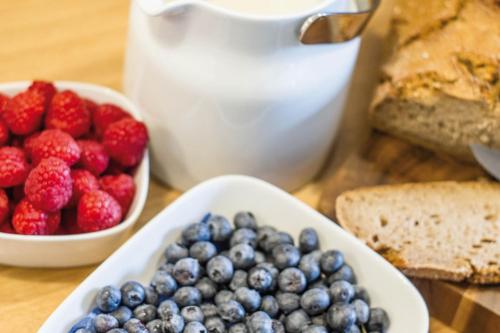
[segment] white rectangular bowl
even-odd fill
[[[372,299],[372,306],[381,307],[387,311],[391,320],[390,333],[428,333],[428,315],[426,306],[422,298],[411,282],[383,258],[321,214],[287,193],[263,181],[243,176],[223,176],[204,182],[186,193],[154,218],[101,265],[64,301],[42,326],[38,333],[65,333],[93,308],[96,293],[99,288],[109,284],[120,285],[128,280],[136,280],[148,284],[162,257],[165,247],[176,239],[186,225],[200,220],[208,211],[230,217],[240,210],[249,210],[255,214],[260,225],[267,224],[288,232],[297,237],[302,228],[313,227],[318,231],[322,249],[334,248],[343,251],[347,262],[354,268],[359,284],[366,287]]]

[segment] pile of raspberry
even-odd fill
[[[127,214],[135,194],[135,186],[132,175],[143,157],[148,143],[148,133],[144,124],[134,119],[128,112],[113,104],[98,104],[69,90],[59,91],[51,82],[34,81],[28,89],[13,96],[0,95],[0,232],[32,235],[73,234],[99,231],[119,224]]]

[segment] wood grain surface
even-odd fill
[[[129,2],[122,0],[18,0],[14,1],[0,0],[0,81],[28,80],[36,78],[85,81],[108,86],[117,90],[121,89],[123,54],[126,41],[127,19]],[[0,332],[35,332],[56,307],[96,266],[65,269],[31,269],[0,266]],[[356,111],[365,108],[370,97],[367,93],[375,83],[365,78],[375,77],[378,71],[377,66],[380,60],[383,39],[392,1],[387,0],[371,24],[363,43],[361,56],[347,108],[345,126],[342,126],[340,137],[332,151],[331,157],[321,175],[294,195],[313,207],[318,207],[320,195],[326,183],[342,170],[343,162],[350,152],[368,137],[369,131],[351,131],[365,127],[363,118]],[[136,231],[180,194],[152,179],[145,209],[136,226]],[[451,333],[459,331],[450,327],[445,315],[443,320],[431,319],[431,333]],[[441,311],[449,316],[455,313],[455,309],[448,308],[444,301]],[[469,313],[466,306],[463,311]]]

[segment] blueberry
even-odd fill
[[[197,282],[195,286],[201,293],[203,299],[212,299],[216,294],[218,289],[217,284],[207,277],[203,277]]]
[[[336,250],[330,250],[323,253],[320,259],[320,265],[322,272],[326,274],[330,274],[336,272],[344,263],[344,258],[342,253]]]
[[[272,323],[273,333],[286,333],[285,327],[281,321],[274,319],[273,318]]]
[[[258,244],[261,249],[264,249],[264,245],[267,241],[268,237],[272,234],[276,232],[276,230],[274,227],[270,226],[261,226],[263,227],[258,227],[257,232],[257,240]]]
[[[284,232],[275,232],[268,235],[266,241],[263,242],[262,247],[262,248],[265,252],[270,253],[273,249],[276,246],[282,244],[287,244],[294,245],[294,243],[293,239],[288,233]]]
[[[303,271],[305,275],[308,282],[316,281],[321,275],[320,263],[321,251],[315,251],[305,255],[301,258],[298,268]]]
[[[208,276],[216,283],[227,283],[231,281],[234,272],[234,268],[232,262],[226,257],[219,255],[210,260],[207,264],[207,268],[206,266]]]
[[[134,308],[139,305],[143,303],[145,299],[145,290],[143,286],[139,283],[134,281],[129,281],[124,284],[120,289],[121,293],[122,304],[123,304],[131,308]]]
[[[331,284],[336,281],[344,280],[347,281],[352,284],[356,283],[356,277],[352,268],[347,264],[342,265],[339,270],[329,276],[327,280],[328,283]]]
[[[311,252],[319,249],[319,240],[317,232],[312,228],[306,228],[301,231],[301,232],[299,236],[299,247],[302,253],[309,253]]]
[[[351,303],[354,308],[354,310],[356,314],[356,323],[359,325],[365,324],[368,320],[370,316],[370,309],[368,305],[363,301],[359,299],[356,299]]]
[[[370,311],[370,316],[368,321],[366,325],[367,330],[370,331],[375,331],[386,332],[388,329],[390,325],[390,321],[386,311],[380,308],[372,308]]]
[[[353,299],[355,292],[354,288],[349,282],[345,281],[336,281],[329,287],[329,292],[331,297],[332,303],[349,303]]]
[[[168,245],[164,253],[167,263],[171,263],[174,264],[179,260],[183,258],[189,257],[189,253],[188,249],[181,245],[177,243],[173,243],[173,244]]]
[[[211,317],[216,315],[218,314],[218,310],[216,305],[212,303],[203,303],[200,308],[201,308],[202,311],[205,318]]]
[[[315,325],[327,327],[328,324],[326,320],[326,313],[323,313],[323,314],[315,316],[311,318],[312,324]]]
[[[237,229],[233,234],[230,240],[230,247],[233,247],[238,244],[247,244],[255,248],[257,244],[257,234],[251,229],[247,228],[243,228],[241,229]]]
[[[237,229],[246,228],[252,229],[253,230],[257,230],[257,223],[254,215],[250,212],[248,212],[243,211],[237,213],[234,218],[234,224]]]
[[[276,318],[279,312],[280,308],[277,300],[274,296],[268,295],[267,295],[262,298],[261,305],[260,309],[267,314],[272,318]]]
[[[328,333],[328,329],[324,326],[322,325],[312,325],[308,326],[300,332],[303,333]]]
[[[166,300],[162,302],[161,302],[157,310],[158,314],[160,318],[165,319],[174,314],[179,314],[179,308],[177,304],[171,300]]]
[[[175,279],[170,274],[165,271],[157,271],[153,277],[151,284],[159,295],[169,297],[177,290],[177,283]],[[186,259],[181,259],[184,260]]]
[[[259,265],[251,269],[248,274],[247,280],[248,286],[260,292],[262,292],[270,290],[273,284],[273,277],[271,271],[267,268],[263,267],[261,263]]]
[[[317,288],[315,289],[311,289],[306,291],[301,297],[301,307],[310,315],[317,315],[325,311],[329,307],[330,303],[330,297],[327,291],[323,289]]]
[[[132,318],[124,324],[123,328],[128,332],[126,333],[149,333],[147,329],[141,321],[135,318]]]
[[[153,287],[149,286],[147,287],[145,287],[145,302],[146,304],[150,304],[156,306],[159,304],[159,295]]]
[[[293,333],[300,333],[302,329],[302,328],[307,327],[310,323],[310,319],[306,312],[304,310],[300,309],[291,313],[286,317],[285,322],[286,332]]]
[[[232,229],[231,225],[225,217],[218,215],[212,215],[207,222],[207,225],[212,235],[213,242],[224,242],[230,239],[232,233]]]
[[[269,290],[275,290],[277,286],[279,274],[280,272],[272,263],[268,262],[264,262],[255,266],[259,268],[264,268],[268,270],[271,274],[272,278],[272,282],[270,288],[269,286]]]
[[[365,288],[358,285],[355,285],[353,286],[355,291],[354,299],[359,299],[363,300],[366,304],[370,305],[371,301],[368,293]]]
[[[173,263],[164,263],[157,269],[160,271],[164,271],[170,274],[173,274],[173,270],[175,266]]]
[[[274,258],[274,263],[277,268],[282,269],[289,267],[293,267],[297,266],[300,260],[300,253],[299,249],[292,245],[288,244],[279,244],[273,248],[272,252],[273,260]]]
[[[111,286],[106,286],[99,290],[97,296],[96,301],[98,308],[102,311],[107,313],[116,310],[119,306],[121,302],[121,294],[119,289],[115,287]]]
[[[284,293],[278,293],[276,296],[277,301],[280,309],[284,314],[288,314],[296,310],[300,307],[300,296],[296,294],[292,293],[288,293],[282,292]]]
[[[199,290],[193,287],[185,286],[187,287],[182,287],[175,292],[174,297],[175,302],[181,307],[183,307],[191,305],[199,305],[201,302],[201,297],[202,299],[201,293]]]
[[[229,333],[247,333],[249,332],[246,325],[243,323],[237,323],[229,327],[228,332]]]
[[[361,333],[361,330],[357,327],[359,326],[353,325],[348,329],[343,332],[346,333]],[[372,333],[374,332],[369,332]]]
[[[257,311],[250,316],[247,323],[248,328],[250,333],[273,333],[273,324],[272,320],[266,313],[261,311]]]
[[[247,312],[253,312],[257,310],[261,305],[261,297],[259,293],[255,290],[243,287],[236,290],[234,294],[234,299],[238,302],[244,307]]]
[[[225,303],[229,301],[234,299],[234,297],[235,297],[233,292],[229,290],[220,290],[216,295],[214,301],[217,306],[223,303]]]
[[[216,317],[211,317],[206,320],[204,324],[206,328],[209,333],[226,333],[226,326],[223,320],[219,317],[215,316]]]
[[[143,304],[135,308],[133,312],[135,318],[139,319],[142,323],[146,323],[155,319],[156,319],[157,311],[155,306],[147,304]]]
[[[114,328],[118,328],[119,326],[118,320],[116,318],[109,314],[98,314],[94,319],[94,326],[97,333],[105,333],[110,330]]]
[[[292,268],[287,268],[280,273],[278,280],[279,287],[281,291],[285,292],[300,293],[304,291],[307,285],[306,279],[304,273],[297,268],[291,267]]]
[[[254,248],[247,244],[238,244],[230,249],[229,256],[235,268],[243,268],[243,269],[251,267],[255,264],[255,252]]]
[[[233,323],[240,322],[245,317],[246,313],[244,308],[241,304],[236,301],[231,300],[229,301],[218,305],[218,313],[222,319],[229,323]]]
[[[124,306],[120,306],[120,307],[111,313],[110,314],[118,320],[119,326],[123,326],[125,323],[126,322],[132,318],[132,312],[128,307]]]
[[[348,304],[333,304],[329,309],[326,316],[327,321],[329,325],[333,330],[342,331],[346,330],[353,326],[356,320],[356,315],[354,310],[352,306]]]
[[[163,323],[163,331],[166,333],[182,333],[185,326],[185,323],[183,317],[178,314],[169,314],[167,317],[163,318],[162,325]]]
[[[183,243],[189,246],[199,241],[210,241],[211,235],[210,229],[207,224],[203,223],[193,223],[184,229],[182,233],[182,239]]]
[[[193,258],[198,259],[199,263],[203,264],[205,263],[217,254],[217,249],[213,243],[205,241],[195,242],[190,248],[189,251],[189,255]]]
[[[255,251],[255,263],[258,264],[265,262],[267,258],[266,259],[266,255],[263,252],[259,251]]]
[[[158,319],[156,319],[151,321],[146,324],[146,328],[148,329],[149,333],[163,333],[163,324],[162,320]]]
[[[234,291],[239,288],[242,287],[248,287],[247,280],[248,273],[246,271],[242,270],[236,270],[234,273],[233,277],[229,285],[229,288]]]
[[[196,322],[189,322],[185,327],[183,333],[208,333],[207,329],[202,323]]]
[[[188,286],[193,285],[197,282],[200,277],[200,266],[199,262],[195,259],[191,258],[183,258],[178,261],[175,265],[173,275],[175,279],[180,285],[184,286]]]
[[[105,333],[126,333],[128,332],[124,329],[120,328],[114,328]],[[87,333],[87,330],[80,332],[80,330],[79,330],[74,333]],[[162,331],[150,331],[150,333],[155,333],[160,332]],[[89,330],[88,333],[91,333]]]
[[[309,285],[308,284],[308,289],[313,289],[318,288],[323,289],[327,291],[329,291],[329,287],[326,284],[324,280],[319,280],[315,282]]]
[[[204,316],[203,312],[200,307],[196,306],[186,306],[188,307],[184,307],[181,311],[181,314],[183,318],[185,323],[191,322],[193,321],[197,321],[202,323],[204,320]]]

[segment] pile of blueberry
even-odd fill
[[[390,323],[387,314],[382,308],[370,308],[370,301],[367,291],[356,283],[356,278],[352,269],[344,260],[343,254],[336,250],[320,251],[318,236],[313,228],[304,229],[300,234],[298,247],[289,234],[268,226],[258,227],[253,213],[240,211],[234,218],[235,230],[224,216],[208,214],[201,222],[189,225],[182,233],[181,239],[177,243],[171,244],[165,249],[165,261],[156,272],[149,287],[134,281],[127,282],[119,289],[113,286],[107,286],[101,289],[97,296],[97,308],[84,319],[74,326],[70,333],[281,333],[328,333],[386,332]]]

